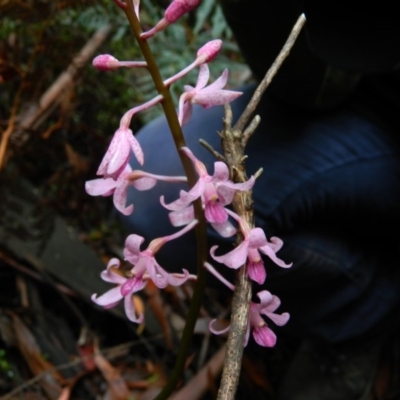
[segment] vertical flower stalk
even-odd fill
[[[165,399],[173,392],[182,375],[185,365],[186,359],[190,346],[197,317],[201,307],[205,289],[206,279],[206,275],[203,265],[207,258],[207,246],[206,223],[202,208],[201,200],[197,199],[193,204],[196,218],[198,220],[198,224],[195,229],[196,233],[197,257],[197,280],[193,294],[192,300],[180,344],[177,360],[169,380],[163,390],[157,397],[158,400]],[[124,10],[142,54],[147,64],[147,68],[152,77],[156,89],[163,99],[161,103],[176,147],[188,181],[189,188],[193,187],[197,182],[195,171],[189,159],[179,150],[187,145],[186,144],[177,116],[174,103],[168,87],[164,83],[158,67],[147,41],[141,38],[142,30],[132,3],[128,1]]]

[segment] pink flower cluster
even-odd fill
[[[255,182],[254,176],[245,182],[235,183],[231,181],[228,167],[225,163],[218,161],[214,163],[214,173],[210,175],[205,166],[188,147],[183,147],[179,150],[191,160],[198,175],[197,183],[187,191],[182,189],[177,199],[168,204],[162,195],[159,203],[169,211],[170,221],[174,227],[184,226],[174,234],[152,240],[145,250],[140,249],[145,238],[135,234],[129,235],[125,242],[124,259],[129,266],[129,270],[122,270],[118,259],[114,258],[109,261],[106,269],[101,274],[102,280],[117,285],[101,296],[93,295],[92,300],[97,304],[105,308],[115,307],[123,299],[127,317],[134,322],[139,323],[143,322],[143,315],[136,312],[132,298],[133,294],[143,289],[150,279],[158,288],[164,288],[168,285],[178,286],[189,280],[197,279],[186,270],[178,273],[168,273],[157,262],[155,256],[159,249],[169,241],[177,239],[192,229],[197,224],[192,203],[200,198],[202,204],[206,221],[223,237],[231,237],[239,228],[244,240],[235,248],[224,255],[216,255],[218,246],[213,246],[210,251],[211,257],[217,262],[231,268],[236,269],[246,264],[249,277],[258,284],[263,284],[266,278],[266,273],[261,254],[268,256],[277,265],[284,268],[291,267],[276,256],[283,244],[280,239],[273,237],[268,240],[260,228],[250,228],[244,220],[227,208],[232,202],[236,192],[251,190]],[[132,152],[140,166],[144,164],[144,155],[141,147],[130,128],[131,119],[136,113],[144,111],[163,101],[163,96],[159,95],[145,103],[128,110],[123,116],[97,171],[100,178],[88,181],[85,186],[87,193],[94,196],[113,196],[114,207],[124,215],[130,215],[134,210],[134,204],[127,204],[127,189],[132,186],[139,191],[148,190],[154,187],[158,181],[175,182],[187,182],[186,176],[168,176],[151,174],[141,170],[133,170],[129,162]],[[230,103],[243,93],[224,89],[228,79],[228,73],[226,69],[219,78],[207,86],[210,76],[208,64],[218,53],[222,45],[222,40],[212,40],[199,49],[195,60],[188,67],[163,82],[168,87],[194,68],[200,67],[196,86],[186,86],[180,98],[177,117],[181,126],[185,125],[191,117],[193,105],[198,104],[206,108]],[[263,290],[258,293],[260,303],[250,303],[250,313],[245,344],[246,346],[251,331],[256,342],[263,346],[272,347],[276,341],[275,335],[261,316],[269,317],[276,325],[283,325],[289,320],[289,313],[278,314],[274,313],[280,304],[279,299],[267,291]],[[163,19],[153,28],[141,35],[141,39],[145,40],[162,30],[198,5],[201,0],[173,0],[165,12]],[[145,61],[120,61],[109,54],[97,56],[93,61],[93,66],[102,71],[111,71],[122,67],[131,68],[148,68]],[[209,263],[204,266],[219,279],[233,290],[233,285],[226,281]],[[139,0],[133,0],[134,12],[139,15]],[[123,9],[127,4],[121,0],[113,0]],[[213,321],[210,325],[210,330],[215,333],[226,332],[215,330]]]
[[[120,264],[119,260],[115,258],[111,259],[108,264],[107,269],[101,273],[102,280],[118,285],[101,296],[92,295],[92,301],[105,308],[111,308],[116,306],[124,298],[125,311],[127,316],[132,322],[141,323],[143,320],[143,315],[137,316],[134,308],[134,304],[132,300],[132,295],[145,287],[150,278],[158,288],[164,288],[169,284],[174,286],[178,286],[190,279],[196,279],[196,277],[189,274],[187,270],[183,270],[182,273],[168,273],[156,262],[155,255],[164,244],[170,241],[178,238],[190,230],[198,223],[195,219],[193,222],[174,234],[165,237],[154,239],[149,245],[146,250],[141,251],[140,248],[145,238],[135,234],[129,235],[125,242],[124,255],[125,260],[133,266],[130,270],[123,273],[119,270]]]

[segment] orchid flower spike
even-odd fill
[[[250,302],[249,318],[245,337],[244,346],[247,345],[251,330],[254,339],[258,344],[264,347],[273,347],[276,343],[276,334],[269,328],[262,315],[266,316],[278,326],[282,326],[286,324],[290,317],[289,313],[277,314],[275,312],[281,303],[279,298],[268,291],[262,290],[256,294],[260,300],[260,303]],[[229,282],[210,264],[206,262],[203,266],[224,284],[233,291],[235,287]],[[212,333],[217,334],[223,334],[229,331],[230,327],[229,326],[221,330],[214,329],[214,325],[216,321],[215,319],[210,322],[209,328]]]
[[[117,286],[111,289],[99,297],[95,294],[92,295],[91,300],[95,303],[107,309],[114,307],[124,298],[125,313],[130,321],[140,324],[144,318],[143,314],[137,316],[134,306],[132,295],[141,290],[146,286],[148,277],[139,276],[135,276],[128,278],[117,272],[120,266],[120,261],[113,257],[109,262],[106,270],[102,271],[101,277],[104,281],[116,284]]]
[[[107,54],[99,55],[93,59],[92,63],[95,68],[104,71],[109,71],[117,69],[121,67],[134,68],[143,68],[147,67],[147,63],[143,61],[120,61],[111,55]]]
[[[266,238],[265,234],[261,228],[256,228],[250,229],[245,221],[237,215],[228,209],[227,213],[236,219],[239,223],[244,238],[242,242],[230,252],[221,256],[216,256],[215,253],[218,246],[213,246],[210,251],[212,258],[218,262],[224,264],[230,268],[236,269],[244,265],[247,259],[247,265],[249,278],[260,284],[264,283],[266,278],[266,272],[263,261],[261,257],[260,252],[266,255],[277,265],[284,268],[289,268],[293,264],[286,264],[276,256],[276,252],[280,250],[283,244],[282,240],[276,237],[271,237],[270,242]]]
[[[168,273],[156,262],[155,255],[164,244],[181,236],[191,230],[198,222],[196,219],[189,224],[179,231],[171,235],[152,240],[146,250],[142,251],[141,252],[140,247],[144,240],[144,238],[138,235],[134,234],[129,235],[125,242],[124,255],[125,260],[126,260],[135,266],[131,271],[134,276],[142,276],[147,274],[158,288],[164,288],[169,284],[173,286],[178,286],[190,279],[196,279],[196,276],[190,275],[187,270],[183,269],[183,273]]]
[[[209,69],[207,64],[201,64],[197,81],[196,86],[194,87],[187,85],[184,88],[185,92],[180,96],[179,105],[178,118],[181,126],[184,126],[190,119],[192,112],[192,104],[198,104],[206,108],[219,105],[223,105],[231,102],[243,94],[241,92],[222,89],[226,85],[228,78],[228,72],[227,68],[218,79],[208,86],[206,86],[209,79]]]
[[[235,192],[250,190],[253,186],[255,181],[254,177],[243,183],[233,183],[229,178],[229,170],[226,164],[219,161],[214,163],[214,174],[210,177],[204,164],[198,159],[194,155],[189,148],[183,147],[181,150],[186,156],[190,158],[199,177],[197,182],[188,192],[181,190],[179,199],[169,204],[165,204],[163,195],[160,199],[162,205],[169,210],[175,211],[174,217],[180,216],[175,212],[180,212],[188,214],[187,207],[200,196],[203,203],[206,220],[221,234],[226,231],[226,224],[229,223],[227,210],[224,207],[232,202]]]
[[[153,28],[141,34],[141,39],[147,39],[153,36],[157,33],[167,28],[171,24],[175,22],[187,13],[198,6],[201,2],[201,0],[173,0],[170,4],[165,11],[164,16]]]
[[[113,199],[114,205],[118,211],[125,215],[130,215],[134,209],[133,204],[126,206],[127,196],[127,190],[130,185],[141,191],[149,190],[156,185],[157,181],[178,182],[187,182],[187,178],[184,176],[171,176],[173,177],[152,174],[138,170],[132,171],[129,163],[115,181],[113,178],[101,178],[88,181],[85,184],[85,189],[88,194],[94,196],[108,196],[113,195]]]

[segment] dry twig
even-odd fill
[[[273,64],[256,90],[251,100],[236,124],[232,128],[232,113],[230,107],[226,106],[223,130],[221,134],[223,151],[234,182],[244,182],[248,179],[245,170],[244,162],[246,158],[244,151],[246,143],[259,124],[260,118],[256,115],[246,129],[247,123],[253,114],[263,94],[292,48],[305,22],[305,17],[303,13],[298,19],[284,46]],[[244,265],[237,272],[232,305],[231,321],[227,345],[227,349],[220,387],[217,400],[230,400],[234,399],[239,379],[243,350],[243,346],[248,320],[249,306],[251,299],[251,283],[248,277],[246,265]],[[233,203],[234,211],[247,222],[250,228],[254,228],[254,212],[251,192],[238,192],[235,196]]]

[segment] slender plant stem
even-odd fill
[[[269,69],[257,88],[246,108],[234,126],[234,130],[239,131],[243,131],[252,114],[253,114],[262,96],[281,66],[289,54],[306,21],[305,15],[301,14],[297,20],[286,42],[272,65]]]
[[[244,163],[245,159],[244,150],[248,139],[253,133],[259,122],[259,118],[255,117],[247,127],[248,122],[253,114],[263,94],[292,48],[305,22],[305,17],[303,13],[298,19],[281,51],[261,82],[255,91],[251,100],[236,124],[232,127],[232,113],[230,107],[226,107],[223,131],[221,133],[224,154],[232,173],[234,182],[242,182],[247,179]],[[227,344],[227,350],[217,400],[230,400],[234,399],[239,379],[243,349],[243,345],[248,323],[249,304],[251,297],[251,283],[247,273],[247,268],[245,264],[239,270],[236,275],[234,295],[232,302],[231,322]],[[252,196],[250,192],[241,192],[236,194],[233,203],[233,207],[236,213],[246,221],[250,227],[254,228],[254,213]]]
[[[165,387],[156,398],[156,400],[167,399],[176,387],[182,375],[185,365],[187,356],[192,340],[193,333],[198,314],[201,307],[205,289],[206,272],[203,266],[207,258],[207,248],[206,223],[201,202],[201,198],[194,202],[195,217],[199,222],[195,229],[197,241],[197,280],[182,337],[175,365],[171,375]],[[142,31],[139,21],[134,11],[132,2],[128,1],[124,10],[138,44],[144,57],[158,93],[164,97],[161,103],[165,114],[181,161],[187,177],[189,187],[193,187],[197,180],[195,171],[190,160],[179,150],[186,145],[185,141],[177,116],[174,103],[168,87],[165,86],[153,54],[146,40],[139,38]]]

